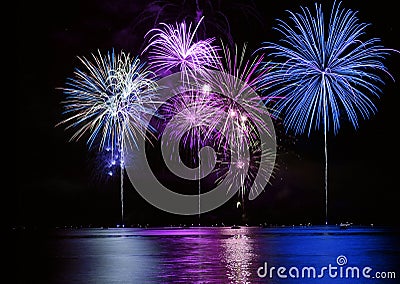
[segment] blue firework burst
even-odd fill
[[[358,12],[340,7],[340,3],[334,2],[329,19],[326,23],[321,5],[315,3],[315,15],[307,8],[301,7],[301,13],[290,12],[290,23],[280,20],[277,29],[283,37],[279,43],[264,43],[262,50],[267,52],[271,59],[268,66],[273,66],[265,80],[263,91],[265,102],[271,105],[272,115],[282,118],[286,130],[299,134],[306,132],[309,136],[312,130],[323,128],[325,142],[325,223],[328,224],[327,155],[327,132],[333,129],[334,135],[340,130],[340,122],[343,117],[350,121],[354,128],[358,128],[360,118],[367,119],[377,111],[375,101],[381,94],[385,76],[392,77],[384,63],[385,58],[394,50],[384,48],[379,38],[364,39],[369,24],[360,22],[357,16]]]
[[[301,8],[301,13],[290,12],[290,22],[280,21],[276,28],[283,36],[279,43],[266,43],[262,49],[269,53],[273,67],[265,78],[269,83],[264,90],[264,97],[267,102],[273,103],[272,112],[277,116],[281,116],[287,129],[299,134],[307,132],[308,136],[312,130],[321,128],[332,129],[336,135],[340,127],[341,118],[347,118],[355,128],[358,128],[360,118],[366,119],[378,110],[374,103],[381,93],[385,74],[391,77],[383,61],[393,51],[383,47],[379,38],[363,39],[369,24],[360,22],[357,16],[358,12],[341,8],[339,3],[334,3],[329,22],[325,22],[324,15],[321,5],[315,4],[315,15],[307,8]]]

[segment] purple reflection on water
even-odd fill
[[[249,283],[250,277],[256,267],[255,254],[251,245],[251,240],[247,233],[247,228],[240,229],[220,228],[202,228],[200,229],[190,229],[184,233],[182,238],[177,238],[166,240],[162,244],[167,248],[172,244],[176,248],[172,253],[166,249],[162,255],[163,263],[161,270],[167,272],[162,275],[162,281],[169,283],[180,280],[183,283]]]
[[[222,244],[223,252],[223,261],[227,269],[227,277],[230,283],[250,283],[251,278],[252,274],[256,271],[256,267],[252,267],[254,264],[259,265],[255,262],[257,255],[253,248],[251,234],[248,228],[245,228],[238,231],[238,233],[233,236],[223,240]]]

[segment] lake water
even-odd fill
[[[58,229],[46,231],[13,233],[12,238],[2,241],[11,251],[10,262],[13,266],[12,283],[400,283],[400,230],[384,227],[369,227],[353,226],[344,230],[336,226],[317,226],[299,227],[275,227],[271,228],[245,227],[234,229],[227,227],[175,228],[108,228]]]

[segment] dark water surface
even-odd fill
[[[9,270],[13,280],[7,283],[400,283],[400,230],[384,227],[369,227],[354,226],[344,230],[336,226],[311,226],[309,227],[287,227],[271,228],[243,227],[239,229],[223,227],[189,228],[159,228],[57,229],[44,232],[15,232],[2,244],[11,250],[10,260],[13,270]]]

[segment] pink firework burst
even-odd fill
[[[192,23],[188,26],[186,22],[177,23],[174,25],[161,23],[159,28],[154,28],[149,31],[145,37],[149,37],[149,43],[142,52],[148,52],[149,62],[158,74],[166,74],[174,72],[181,72],[184,74],[194,74],[202,71],[206,68],[215,68],[217,64],[218,53],[219,47],[212,44],[215,38],[208,38],[204,40],[197,40],[196,36],[196,32],[203,18],[203,16],[192,31]]]

